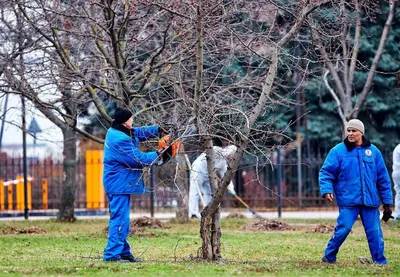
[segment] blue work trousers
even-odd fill
[[[129,235],[130,227],[130,194],[121,194],[119,195],[107,195],[109,201],[110,213],[109,227],[108,238],[108,242],[106,247],[104,251],[103,260],[120,259],[122,255],[122,257],[127,257],[132,255],[130,250],[130,246],[127,240]]]
[[[336,261],[336,257],[340,247],[347,237],[351,230],[359,214],[362,221],[368,242],[372,260],[378,264],[386,264],[387,262],[384,256],[384,244],[383,235],[380,224],[380,217],[379,208],[365,207],[367,206],[355,206],[339,207],[339,215],[337,219],[337,224],[335,228],[334,233],[327,245],[325,252],[325,257],[330,261]]]

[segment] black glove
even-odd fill
[[[161,161],[162,159],[162,164],[160,164],[160,165],[164,164],[170,160],[172,156],[172,145],[169,146],[169,147],[161,152],[158,153],[160,158]]]
[[[166,162],[170,160],[172,156],[172,145],[171,145],[164,151],[163,156],[163,161]]]
[[[389,219],[394,219],[394,217],[392,215],[392,211],[389,204],[384,204],[383,207],[384,210],[382,220],[385,222],[389,221]]]

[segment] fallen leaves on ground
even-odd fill
[[[47,231],[43,229],[38,227],[32,226],[31,227],[19,228],[10,227],[8,228],[2,229],[0,230],[0,234],[4,235],[9,234],[45,234],[46,232]]]
[[[147,228],[158,229],[165,228],[165,227],[161,222],[160,220],[153,218],[145,216],[143,216],[136,219],[132,220],[131,221],[131,228],[135,227],[138,228],[149,227]]]
[[[264,219],[260,219],[260,220],[252,222],[242,227],[241,226],[241,230],[250,231],[276,231],[295,230],[291,226],[286,223],[280,221],[274,220]]]
[[[130,221],[130,235],[134,234],[140,236],[148,237],[157,236],[153,233],[143,233],[143,229],[145,228],[152,229],[161,229],[170,228],[165,226],[164,225],[160,220],[153,218],[145,216],[143,216],[138,218]],[[108,233],[108,227],[106,227],[103,231],[104,235]]]
[[[325,234],[328,233],[332,233],[334,230],[334,226],[330,224],[320,224],[315,227],[307,230],[306,233],[321,233]]]

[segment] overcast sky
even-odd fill
[[[35,154],[35,156],[50,155],[61,155],[62,151],[62,131],[42,114],[32,107],[29,101],[26,101],[26,124],[28,129],[33,117],[35,118],[42,132],[37,134],[36,147],[28,147],[27,150],[28,156]],[[6,122],[4,126],[4,131],[2,141],[2,152],[15,155],[22,154],[22,142],[23,138],[22,131],[16,126],[21,126],[22,118],[21,114],[22,106],[20,97],[15,95],[10,95],[8,101],[8,106],[6,116]],[[0,94],[0,114],[4,113],[5,96]],[[27,145],[33,145],[34,140],[31,135],[27,134]],[[0,128],[3,123],[0,119]]]

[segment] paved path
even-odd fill
[[[338,215],[338,211],[291,211],[285,212],[285,211],[281,213],[281,218],[287,218],[310,219],[336,219]],[[175,218],[175,213],[169,212],[171,213],[155,213],[153,217],[162,220],[166,220],[170,219]],[[108,219],[110,215],[76,215],[77,219],[92,219],[97,218]],[[248,218],[254,218],[253,214],[249,212],[239,212],[235,211],[229,212],[224,210],[221,215],[223,219],[232,213],[238,213],[242,214]],[[263,218],[274,219],[278,218],[278,212],[256,212]],[[0,217],[0,221],[20,220],[24,220],[24,217],[20,214],[15,214],[15,216],[4,217]],[[29,220],[45,220],[50,218],[54,218],[56,216],[29,216]],[[146,216],[150,217],[150,213],[131,213],[130,218],[137,218],[141,216]]]

